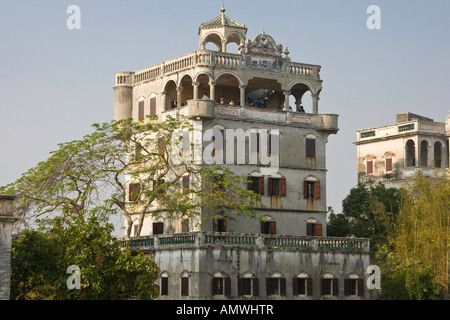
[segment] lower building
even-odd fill
[[[123,242],[123,246],[138,249],[154,259],[160,268],[159,289],[161,300],[199,300],[224,299],[237,300],[241,299],[256,300],[288,300],[305,299],[309,300],[330,299],[370,299],[375,297],[366,286],[368,275],[366,271],[370,264],[368,239],[319,237],[205,232],[188,233],[134,238]]]

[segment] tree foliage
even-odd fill
[[[140,235],[145,217],[162,209],[168,216],[191,217],[200,216],[200,208],[211,209],[211,212],[224,211],[231,215],[241,215],[254,216],[254,201],[260,196],[246,189],[246,176],[236,176],[227,168],[190,161],[176,161],[190,153],[192,156],[199,147],[192,141],[179,141],[182,136],[192,136],[193,128],[188,121],[169,117],[163,121],[158,121],[155,116],[144,121],[135,122],[131,119],[93,125],[94,132],[85,136],[80,140],[59,144],[59,149],[51,153],[50,157],[25,173],[15,182],[0,189],[2,193],[16,195],[16,216],[20,217],[22,226],[29,227],[36,218],[70,216],[81,217],[88,212],[100,217],[120,212],[127,222],[126,236],[130,237],[133,218],[137,217],[138,222],[136,235]],[[187,174],[192,184],[186,189],[183,185],[183,178]],[[126,187],[130,185],[137,186],[132,190]]]
[[[11,291],[11,299],[41,300],[52,299],[62,300],[69,299],[77,299],[100,300],[136,298],[143,299],[151,299],[157,296],[157,289],[154,284],[159,274],[159,270],[155,262],[148,258],[140,255],[133,255],[127,250],[121,250],[119,242],[111,235],[112,225],[101,221],[97,216],[91,216],[86,219],[82,217],[73,216],[69,218],[55,218],[47,222],[48,229],[32,230],[24,231],[21,238],[14,241],[12,250]],[[65,272],[70,265],[77,265],[81,271],[81,284],[80,289],[68,289],[67,280],[71,275]]]

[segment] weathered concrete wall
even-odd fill
[[[12,217],[0,216],[0,300],[9,300],[10,296],[10,279],[11,257],[12,233],[12,227],[15,220],[17,219]]]

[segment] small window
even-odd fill
[[[278,196],[282,197],[286,196],[286,178],[279,178],[269,177],[268,180],[268,195],[271,196]]]
[[[262,222],[261,223],[261,233],[264,234],[276,234],[276,222],[274,221],[264,221]]]
[[[255,296],[253,297],[259,296],[259,284],[258,279],[251,276],[245,277],[246,276],[242,277],[238,277],[238,282],[237,280],[238,288],[238,296]]]
[[[155,235],[159,234],[163,234],[164,230],[164,223],[162,222],[156,222],[154,223],[153,224],[153,234]]]
[[[138,183],[134,183],[129,185],[129,201],[138,201],[140,197],[140,184]]]
[[[312,223],[308,223],[306,224],[307,228],[307,236],[322,236],[322,224]]]
[[[152,97],[151,99],[150,97],[150,116],[156,115],[156,97]]]
[[[320,182],[318,181],[313,181],[305,180],[304,183],[304,198],[307,199],[320,199]]]
[[[187,276],[182,276],[181,279],[181,296],[189,296],[189,277]]]
[[[316,148],[315,139],[312,139],[306,138],[306,157],[315,157],[316,155]]]
[[[181,224],[182,233],[188,233],[189,231],[189,221],[187,220],[183,220]]]
[[[186,193],[187,193],[190,187],[190,179],[189,175],[184,175],[183,177],[182,175],[182,180],[183,192]]]
[[[303,277],[297,277],[293,278],[293,295],[295,296],[299,295],[304,296],[312,296],[312,278],[305,276],[301,276]]]
[[[351,278],[347,279],[344,279],[344,292],[345,296],[360,296],[362,297],[364,293],[364,283],[363,279],[355,278]]]
[[[214,219],[213,222],[213,232],[226,232],[227,223],[225,219],[221,218],[217,219]]]
[[[392,154],[388,153],[386,155],[386,172],[392,172]]]
[[[222,276],[218,277],[213,277],[212,280],[212,295],[215,296],[230,296],[231,288],[231,278],[227,277],[223,277]]]
[[[144,100],[138,102],[138,118],[139,120],[144,119],[145,115],[144,117]]]
[[[162,278],[161,276],[161,290],[160,295],[168,295],[168,278],[167,276],[163,276]]]
[[[259,177],[253,176],[249,176],[247,180],[248,181],[247,185],[247,189],[252,191],[257,194],[262,195],[264,195],[264,176]]]
[[[266,278],[266,292],[267,296],[285,296],[286,294],[286,283],[285,278],[277,277],[272,277],[270,278]]]
[[[165,194],[164,184],[165,182],[164,178],[159,180],[153,180],[153,189],[155,193],[160,195]]]
[[[324,296],[338,296],[338,281],[337,279],[329,278],[322,278],[321,281],[321,295]]]
[[[366,158],[366,170],[367,174],[373,174],[373,157],[370,156]]]

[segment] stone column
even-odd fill
[[[288,111],[289,109],[289,101],[290,91],[287,91],[287,90],[283,92],[285,96],[285,111]]]
[[[161,112],[166,110],[167,106],[167,94],[164,90],[164,92],[161,92],[161,101],[162,109],[159,111]]]
[[[245,96],[245,91],[246,87],[245,85],[241,85],[239,86],[240,92],[240,104],[241,106],[245,106],[246,105]]]
[[[198,82],[193,82],[193,98],[194,100],[198,100],[198,90],[200,83]]]
[[[10,300],[10,283],[11,257],[12,235],[12,230],[13,224],[19,219],[12,216],[12,204],[15,198],[12,196],[0,195],[0,300]]]
[[[182,105],[182,95],[183,87],[177,87],[177,107],[181,107]]]
[[[311,94],[312,98],[312,113],[317,114],[318,112],[318,107],[319,95],[317,94],[313,94],[313,93]]]
[[[212,81],[210,83],[209,81],[210,89],[210,100],[214,100],[215,102],[215,86],[216,82]]]

